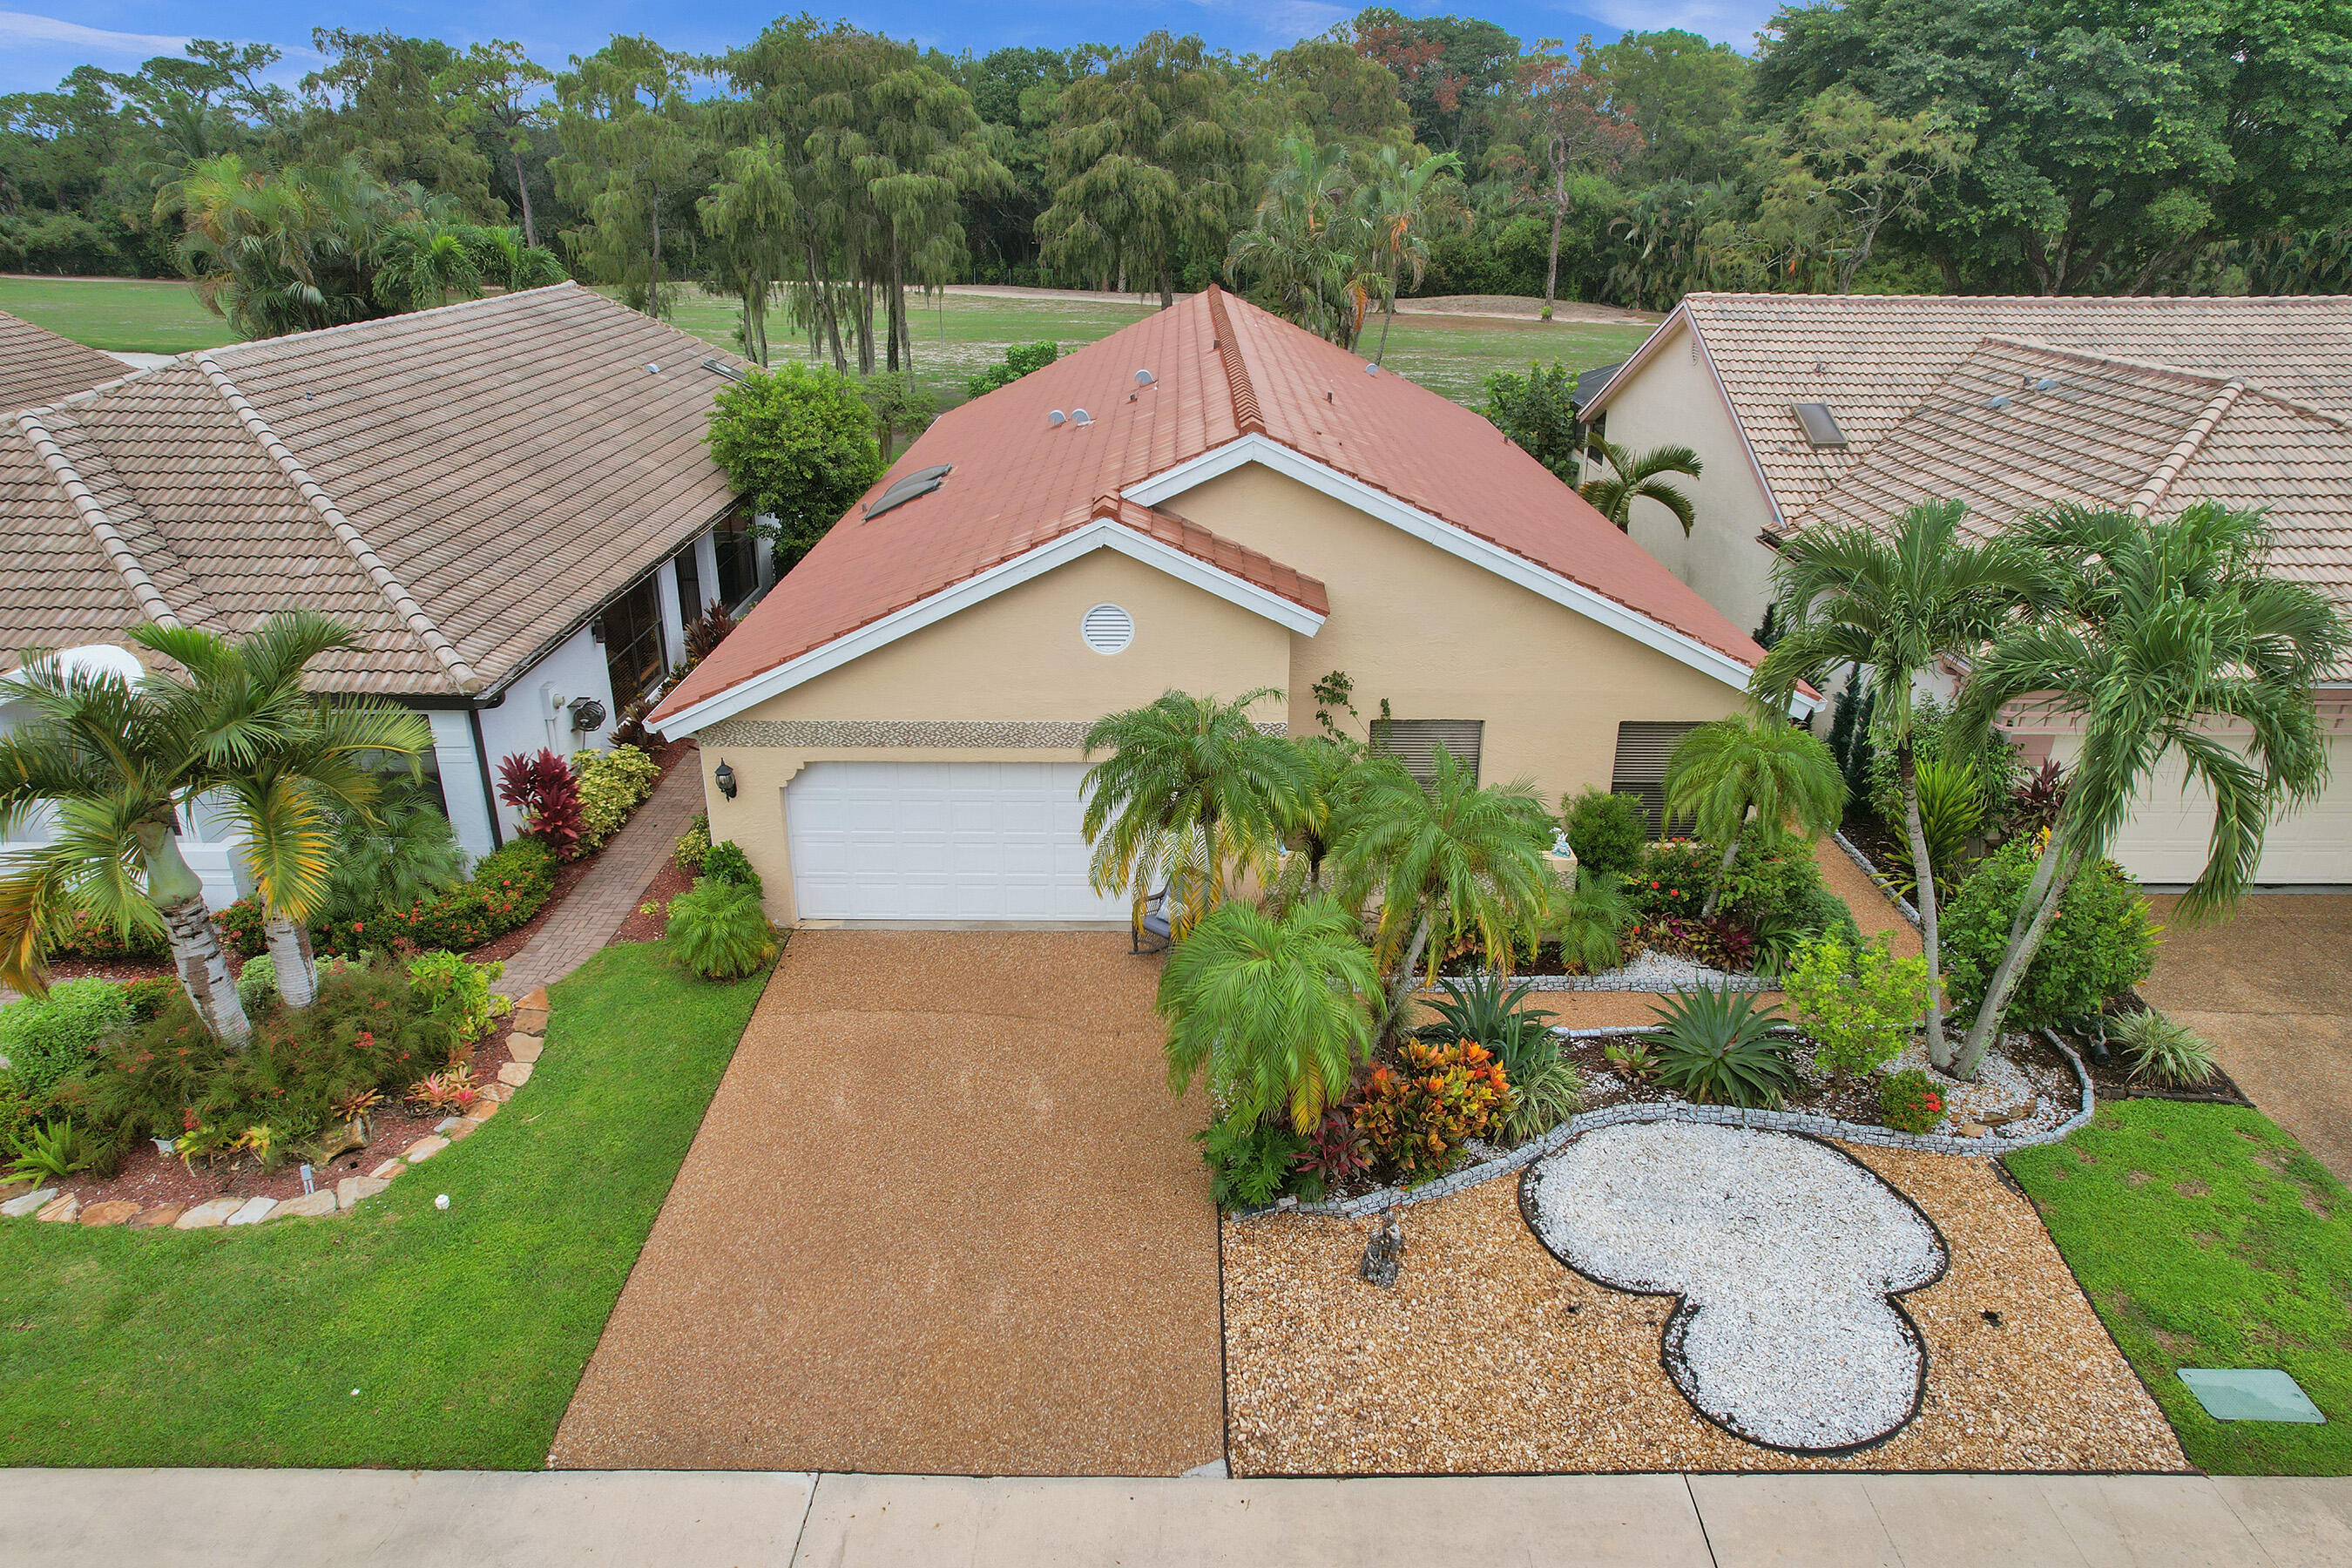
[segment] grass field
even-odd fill
[[[1622,360],[1647,335],[1647,326],[1405,314],[1395,318],[1385,364],[1461,403],[1476,404],[1488,373],[1559,360],[1576,371]],[[958,293],[919,303],[915,314],[915,374],[946,408],[962,401],[962,382],[1014,344],[1051,339],[1068,350],[1097,340],[1150,313],[1150,304],[1084,298],[1004,298]],[[236,341],[228,323],[205,310],[187,284],[176,281],[0,276],[0,308],[74,340],[108,351],[173,353]],[[675,310],[674,323],[715,345],[732,349],[740,312],[730,300],[689,289]],[[778,309],[770,318],[773,353],[805,357],[806,345]],[[1377,318],[1360,345],[1368,356],[1378,338]]]
[[[520,1098],[464,1143],[407,1173],[350,1216],[279,1223],[251,1233],[130,1231],[0,1220],[0,1466],[538,1467],[754,1005],[765,978],[715,985],[674,964],[664,944],[610,947],[557,987],[546,1052]]]
[[[0,276],[0,309],[63,336],[105,351],[170,353],[221,345],[237,341],[229,323],[205,310],[185,281]]]
[[[2004,1162],[2038,1206],[2053,1236],[2122,1349],[2173,1424],[2192,1463],[2213,1473],[2341,1475],[2352,1470],[2352,1194],[2284,1131],[2252,1110],[2146,1100],[2102,1105],[2094,1123],[2062,1143],[2011,1153]],[[2176,1374],[2180,1367],[2282,1368],[2294,1377],[2327,1418],[2326,1425],[2215,1421]]]
[[[1403,314],[1394,320],[1384,364],[1460,403],[1477,404],[1488,373],[1559,360],[1576,371],[1623,360],[1648,335],[1648,326]],[[1086,299],[1028,299],[953,294],[917,302],[913,321],[915,375],[937,395],[943,409],[963,401],[961,384],[971,374],[1003,357],[1009,345],[1051,339],[1069,350],[1098,339],[1149,314],[1154,305]],[[740,311],[733,302],[696,292],[679,302],[674,323],[714,344],[733,349]],[[772,354],[807,358],[807,343],[778,310],[769,321]],[[1375,319],[1359,347],[1369,358],[1377,342],[1380,322]]]

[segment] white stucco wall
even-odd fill
[[[1689,445],[1701,458],[1703,473],[1697,480],[1675,479],[1695,502],[1695,529],[1687,540],[1671,513],[1652,502],[1635,502],[1629,535],[1745,631],[1756,629],[1770,595],[1771,550],[1757,538],[1774,520],[1772,507],[1696,336],[1679,316],[1660,327],[1664,336],[1647,361],[1613,382],[1603,406],[1607,439],[1639,451],[1667,444]]]
[[[605,746],[617,715],[604,649],[584,626],[509,686],[499,705],[480,711],[480,728],[493,782],[500,761],[508,755],[551,750],[562,755]],[[564,705],[583,695],[603,703],[608,715],[604,725],[590,734],[574,731]],[[520,825],[519,813],[501,803],[499,809],[505,831],[510,836]],[[444,762],[445,781],[454,773],[452,765]]]

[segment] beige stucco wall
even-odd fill
[[[1172,687],[1226,697],[1287,682],[1290,637],[1282,626],[1126,556],[1100,549],[745,710],[735,721],[1092,721],[1106,713],[1147,703]],[[814,761],[1076,762],[1083,753],[1076,744],[1030,747],[862,746],[782,747],[731,741],[725,721],[703,738],[700,752],[714,838],[737,841],[762,876],[767,910],[781,923],[796,919],[782,792],[793,776]],[[1118,655],[1097,655],[1080,638],[1080,620],[1089,608],[1109,601],[1129,610],[1136,626],[1132,643]],[[723,759],[737,775],[736,799],[722,798],[710,776]],[[1259,713],[1267,721],[1281,718],[1280,707],[1269,701]]]
[[[1740,692],[1659,652],[1282,475],[1250,464],[1162,503],[1208,528],[1325,580],[1332,611],[1317,637],[1289,637],[1292,733],[1315,731],[1313,684],[1335,668],[1352,677],[1359,713],[1372,718],[1384,697],[1396,718],[1483,720],[1481,773],[1485,783],[1530,777],[1548,799],[1611,780],[1620,721],[1713,720],[1738,710]]]
[[[1702,474],[1697,480],[1675,479],[1694,499],[1696,516],[1693,532],[1686,540],[1673,515],[1653,502],[1635,502],[1629,530],[1631,536],[1744,630],[1754,630],[1769,600],[1772,552],[1757,538],[1772,521],[1771,505],[1750,460],[1738,426],[1706,359],[1704,346],[1678,317],[1660,330],[1671,332],[1646,363],[1612,389],[1605,405],[1607,439],[1639,451],[1667,444],[1688,445],[1702,459]]]

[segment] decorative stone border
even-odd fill
[[[133,1230],[241,1228],[285,1219],[322,1217],[350,1212],[362,1201],[386,1190],[395,1177],[469,1136],[529,1082],[542,1051],[550,1008],[543,986],[524,996],[509,1017],[507,1045],[509,1058],[467,1116],[443,1119],[433,1132],[364,1175],[346,1176],[333,1184],[290,1199],[226,1196],[193,1205],[172,1204],[144,1206],[130,1200],[110,1200],[85,1206],[72,1194],[60,1195],[53,1186],[26,1192],[0,1203],[0,1217],[25,1218],[96,1227],[121,1226]]]
[[[1712,971],[1706,975],[1681,977],[1626,977],[1621,970],[1595,975],[1494,976],[1516,984],[1525,984],[1532,993],[1608,992],[1624,994],[1669,994],[1692,987],[1755,993],[1779,989],[1780,981],[1774,977]]]
[[[1364,1217],[1397,1206],[1432,1201],[1508,1175],[1565,1145],[1583,1132],[1624,1122],[1677,1121],[1804,1133],[1853,1143],[1969,1157],[1993,1157],[2013,1149],[2058,1142],[2091,1121],[2096,1108],[2090,1076],[2077,1054],[2049,1030],[2042,1036],[2066,1058],[2074,1075],[2082,1100],[2078,1111],[2058,1125],[2037,1132],[2007,1135],[1996,1131],[1979,1137],[1906,1133],[1889,1127],[1800,1112],[1696,1104],[1681,1100],[1621,1104],[1575,1115],[1530,1142],[1413,1189],[1384,1188],[1338,1203],[1278,1205],[1236,1212],[1236,1218],[1254,1218],[1278,1212],[1336,1217]],[[1587,1038],[1660,1032],[1654,1027],[1555,1030],[1565,1038]]]

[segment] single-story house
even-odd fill
[[[1591,784],[1654,793],[1668,736],[1738,710],[1759,647],[1480,416],[1213,287],[940,418],[653,715],[666,731],[699,737],[714,837],[735,840],[762,874],[772,916],[802,922],[1123,921],[1126,907],[1090,889],[1080,826],[1083,737],[1093,720],[1177,689],[1227,698],[1272,688],[1259,721],[1277,733],[1315,732],[1318,682],[1344,672],[1363,714],[1387,713],[1386,743],[1418,766],[1442,743],[1489,782],[1529,778],[1551,799]]]
[[[1760,625],[1779,541],[1815,521],[1878,525],[1923,499],[1963,500],[1980,531],[2065,501],[2168,516],[2200,499],[2268,511],[2280,541],[2271,569],[2318,586],[2352,612],[2352,298],[2203,299],[1830,296],[1692,294],[1583,410],[1612,440],[1639,449],[1674,440],[1697,448],[1706,472],[1689,485],[1698,517],[1689,539],[1662,510],[1634,518],[1632,534],[1738,625]],[[2352,671],[2318,692],[2321,718],[2334,735],[2334,778],[2325,796],[2273,825],[2256,881],[2273,886],[2352,884]],[[2156,886],[2183,884],[2201,870],[2212,816],[2201,791],[2184,791],[2177,760],[2150,786],[2116,845],[2118,861]],[[2011,737],[2030,757],[2069,761],[2080,745],[2066,721],[2029,705],[2004,716]]]
[[[22,649],[122,644],[125,628],[145,621],[176,622],[238,635],[284,605],[307,605],[352,627],[359,646],[313,665],[317,688],[389,699],[425,712],[436,739],[425,767],[466,848],[487,853],[517,824],[495,795],[495,765],[508,753],[603,745],[624,705],[652,693],[683,655],[684,629],[710,600],[740,608],[761,592],[767,564],[748,513],[704,440],[714,393],[743,372],[741,360],[568,282],[339,328],[202,351],[0,416],[0,673],[16,668]],[[198,813],[188,849],[218,896],[232,894],[236,859]]]

